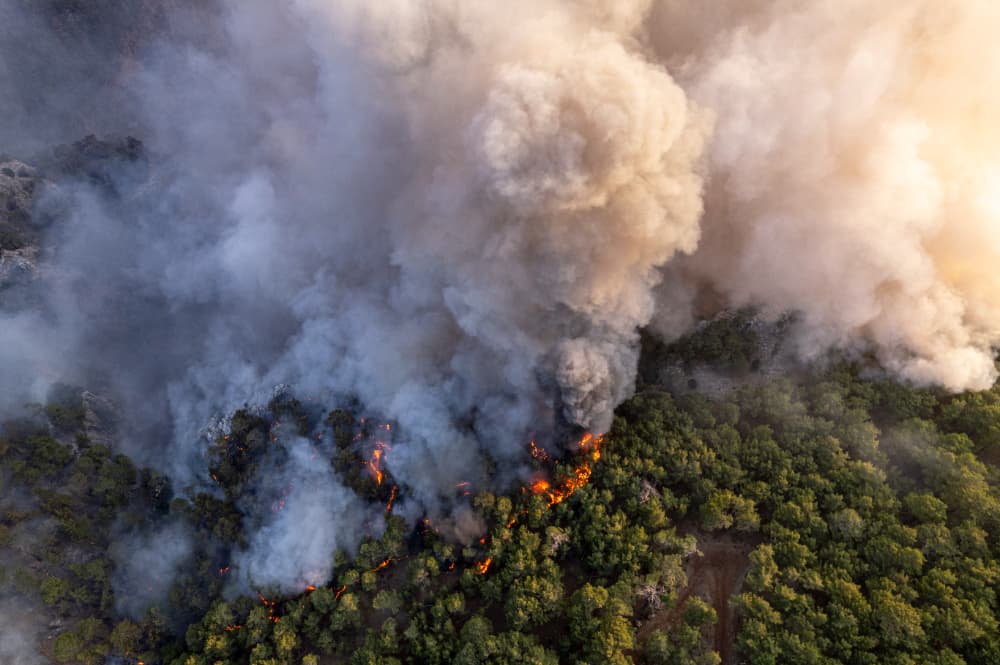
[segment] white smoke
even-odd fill
[[[0,602],[0,634],[0,660],[7,665],[42,665],[46,661],[37,649],[37,642],[41,637],[45,628],[42,613],[22,599],[3,598]]]
[[[115,594],[116,610],[123,615],[139,620],[150,605],[165,603],[176,575],[182,565],[190,563],[192,533],[182,524],[172,523],[142,533],[129,535],[121,534],[116,540],[111,550],[111,555],[115,563],[115,571],[112,581]]]
[[[1000,10],[985,0],[893,0],[881,3],[762,0],[714,3],[515,0],[501,4],[452,0],[362,2],[230,0],[213,21],[199,13],[201,38],[156,40],[114,82],[139,109],[126,118],[153,152],[150,181],[115,198],[64,187],[73,214],[57,229],[41,347],[54,338],[61,348],[31,352],[22,325],[14,340],[18,358],[56,356],[85,376],[99,368],[125,398],[131,417],[155,435],[166,411],[173,442],[164,457],[186,483],[205,473],[201,430],[214,415],[267,398],[271,386],[288,383],[302,395],[352,394],[397,423],[402,437],[384,463],[414,503],[439,508],[458,481],[483,482],[488,455],[510,479],[516,475],[528,434],[558,420],[598,430],[608,428],[613,408],[633,391],[639,327],[652,323],[669,336],[683,332],[704,302],[800,314],[799,348],[809,357],[834,346],[870,350],[902,377],[955,390],[986,387],[996,378],[991,350],[1000,340],[1000,290],[992,272],[1000,254],[1000,134],[993,127],[1000,53],[992,46]],[[255,541],[242,566],[247,577],[289,587],[325,569],[320,553],[359,534],[362,511],[342,509],[320,518],[316,505],[345,506],[339,483],[316,476],[292,520],[283,516],[266,525],[270,551]],[[299,516],[318,526],[302,534]]]
[[[264,472],[267,487],[263,493],[271,499],[270,514],[265,517],[263,525],[251,534],[248,548],[239,554],[235,564],[240,580],[251,588],[277,588],[284,592],[301,592],[309,585],[320,585],[330,580],[335,554],[338,550],[354,553],[363,535],[356,531],[343,529],[344,520],[363,514],[365,507],[357,496],[338,481],[329,464],[323,463],[309,441],[299,438],[289,443],[287,464]]]
[[[886,367],[917,383],[938,383],[951,390],[988,388],[996,378],[993,349],[1000,340],[1000,291],[993,272],[1000,255],[997,197],[1000,136],[989,119],[1000,106],[996,90],[1000,52],[991,46],[993,30],[1000,25],[1000,9],[992,2],[903,0],[873,4],[853,0],[834,4],[788,1],[761,3],[734,22],[702,30],[698,21],[687,24],[704,42],[682,68],[690,96],[715,113],[716,123],[710,151],[711,182],[699,251],[678,265],[688,279],[668,285],[707,284],[734,306],[761,305],[773,312],[798,311],[806,324],[799,344],[808,356],[835,344],[871,348]]]

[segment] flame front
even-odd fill
[[[393,485],[390,496],[385,509],[385,513],[387,514],[391,513],[394,502],[397,496],[398,490],[398,486]]]
[[[371,458],[365,464],[371,471],[377,485],[380,486],[383,481],[384,475],[382,466],[385,454],[391,447],[385,442],[377,439]]]
[[[381,470],[381,459],[383,452],[381,448],[376,448],[373,452],[372,460],[369,460],[368,464],[374,475],[377,485],[381,485],[383,477],[383,474]]]
[[[492,557],[488,557],[482,561],[477,563],[476,566],[478,573],[482,575],[486,574],[492,562]]]
[[[601,453],[600,449],[604,440],[603,436],[595,436],[588,432],[584,434],[579,443],[581,451],[587,453],[583,461],[575,467],[571,475],[563,481],[561,485],[553,489],[550,483],[543,479],[536,480],[530,487],[533,494],[545,494],[550,507],[567,499],[577,490],[587,484],[592,474],[591,464],[600,459]],[[532,445],[533,451],[536,446]]]

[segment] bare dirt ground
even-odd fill
[[[985,463],[1000,467],[1000,448],[994,448],[983,451],[979,455],[980,459]]]
[[[639,642],[643,641],[655,630],[668,631],[680,621],[686,601],[693,596],[697,596],[712,606],[717,612],[718,622],[706,637],[710,647],[721,655],[722,665],[735,665],[737,656],[735,648],[736,627],[736,616],[730,600],[741,591],[743,580],[749,568],[749,555],[761,540],[758,536],[735,534],[729,532],[717,533],[694,531],[690,533],[698,540],[698,551],[689,558],[687,565],[688,584],[680,593],[673,607],[664,609],[645,622],[638,630]]]

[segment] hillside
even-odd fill
[[[571,449],[561,462],[537,451],[532,484],[502,495],[460,486],[481,529],[463,539],[452,527],[395,515],[393,478],[374,476],[370,446],[380,427],[343,408],[319,419],[295,401],[272,403],[264,413],[238,415],[209,457],[219,490],[172,499],[167,480],[88,440],[85,403],[69,390],[28,421],[6,424],[2,452],[6,478],[4,532],[7,591],[40,601],[52,623],[41,637],[55,662],[100,663],[109,653],[149,663],[540,663],[988,663],[998,658],[1000,493],[997,468],[981,460],[997,452],[997,390],[954,397],[860,376],[856,367],[838,363],[823,370],[803,371],[797,381],[767,377],[711,398],[689,391],[672,395],[651,384],[619,408],[611,432]],[[385,532],[366,537],[354,560],[337,555],[330,583],[289,596],[264,587],[238,599],[224,594],[230,553],[245,544],[255,501],[282,511],[282,496],[246,496],[252,476],[291,454],[297,434],[316,442],[314,453],[344,476],[362,501],[385,505]],[[144,584],[123,570],[115,542],[123,531],[152,532],[166,527],[190,534],[194,550],[152,586],[169,586],[162,601],[140,612],[122,596]],[[659,360],[702,343],[691,337],[664,351]],[[728,372],[722,359],[710,365],[715,372]]]

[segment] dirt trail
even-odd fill
[[[655,630],[668,631],[680,621],[685,602],[693,596],[697,596],[712,606],[717,612],[718,620],[710,635],[711,648],[720,654],[723,665],[736,665],[735,643],[736,629],[736,616],[730,602],[731,598],[740,592],[743,580],[749,568],[749,555],[761,540],[758,536],[707,533],[698,531],[690,533],[698,540],[698,551],[689,558],[687,565],[688,585],[678,594],[678,602],[671,608],[662,610],[643,624],[637,634],[641,643]]]

